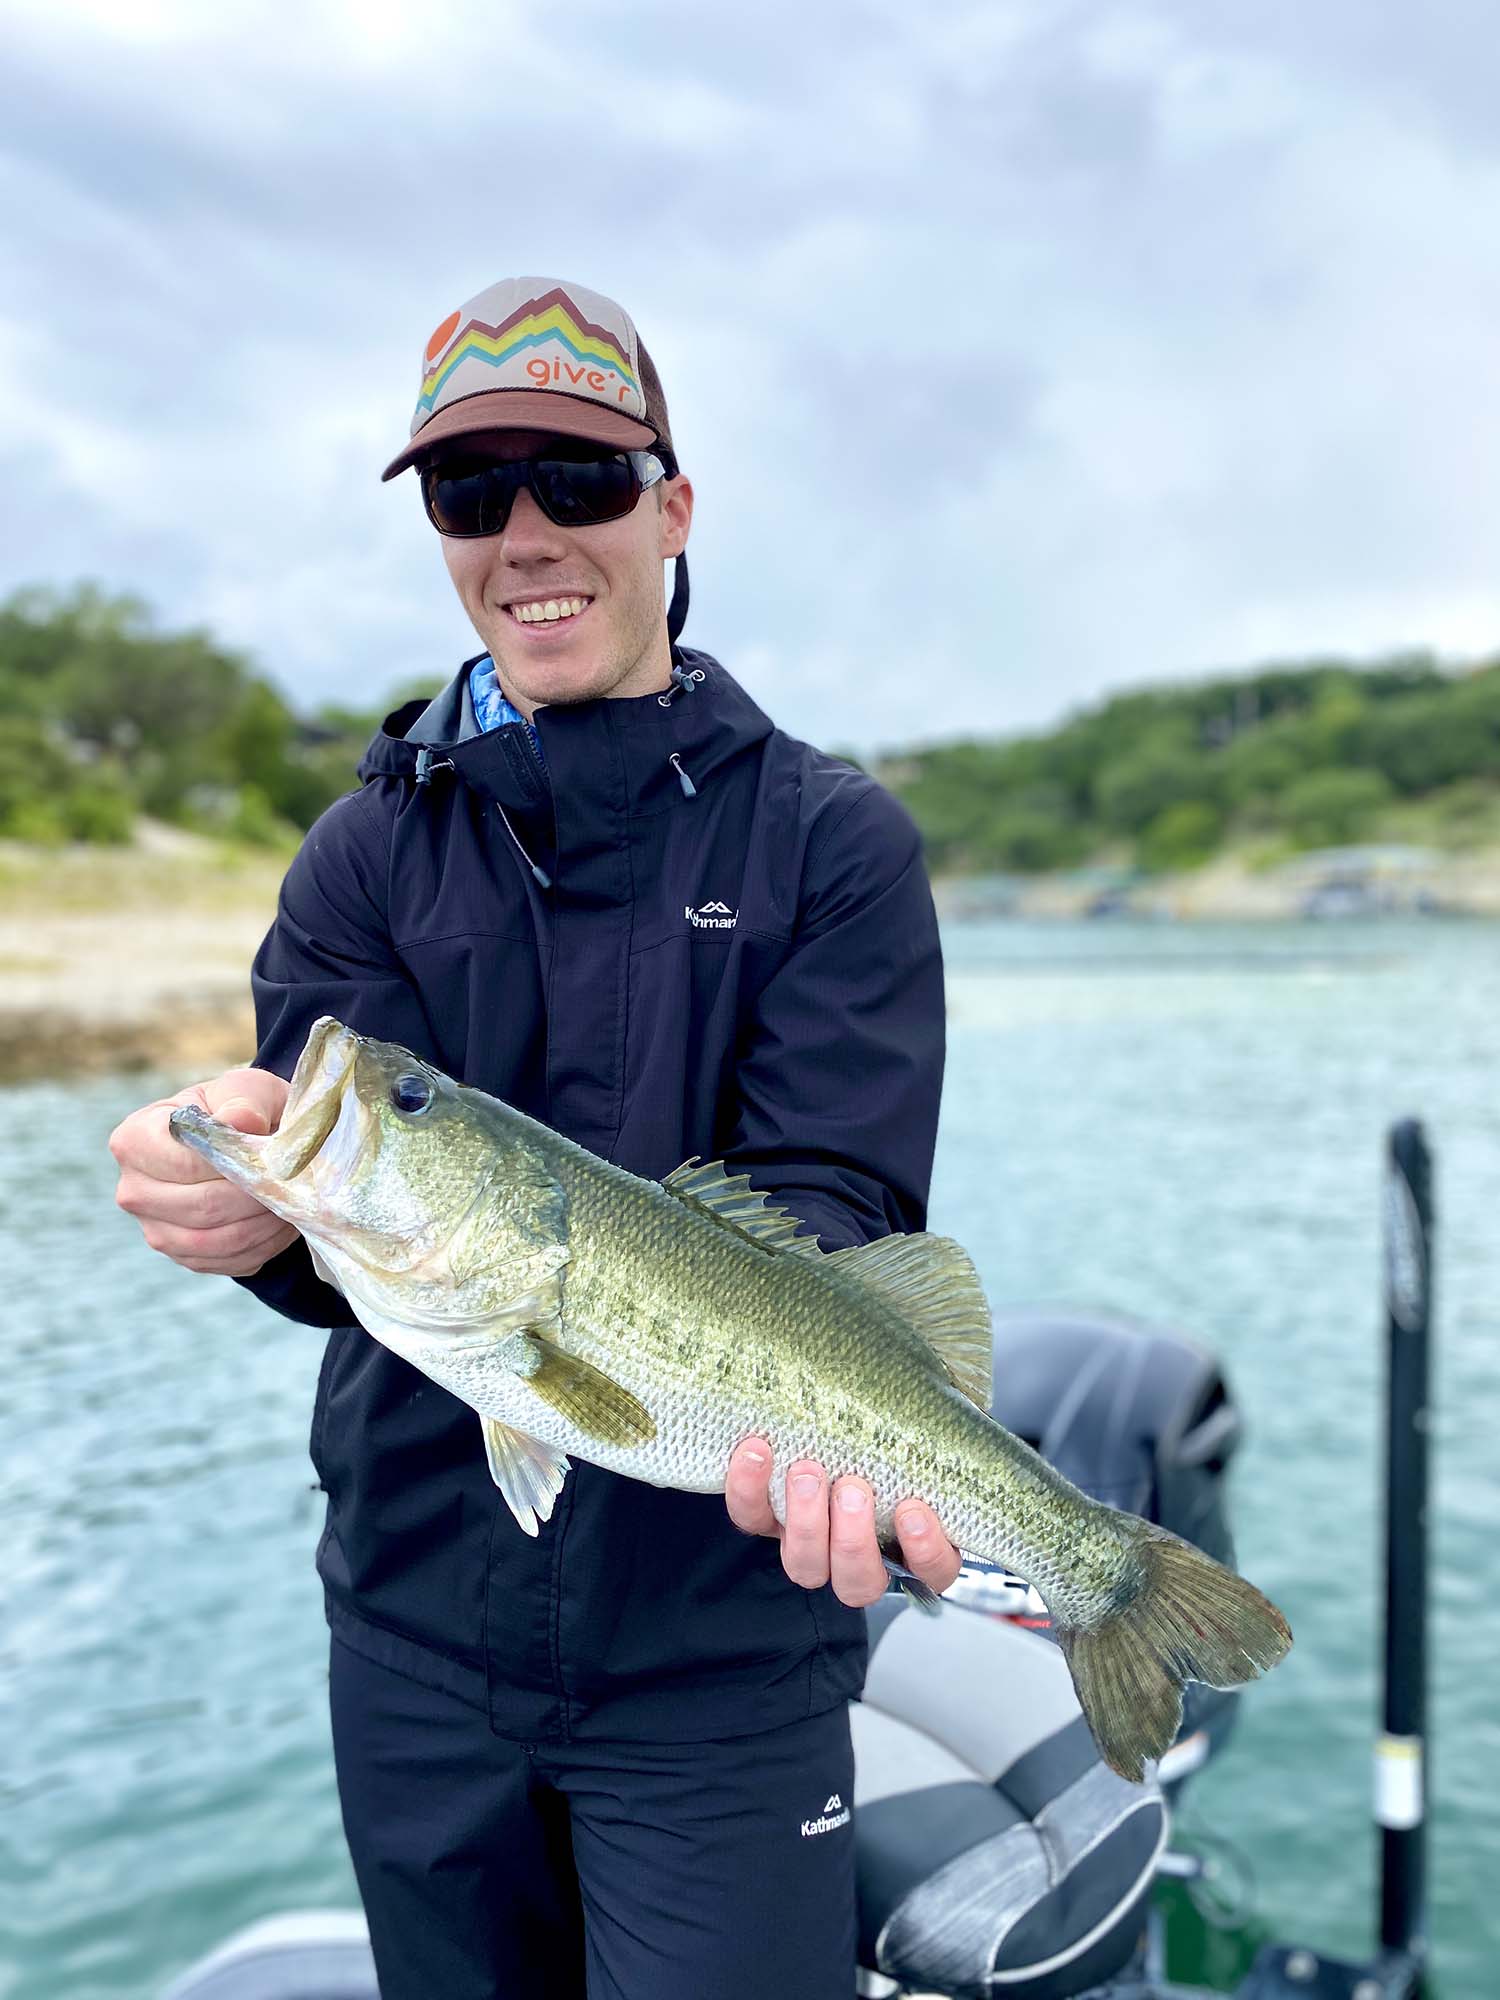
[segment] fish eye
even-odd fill
[[[433,1101],[434,1093],[432,1085],[423,1077],[409,1073],[398,1076],[390,1090],[390,1102],[397,1111],[407,1115],[416,1115],[426,1110]]]

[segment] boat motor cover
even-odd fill
[[[361,1912],[344,1910],[308,1910],[282,1914],[256,1922],[237,1933],[172,1983],[160,2000],[380,2000],[366,1922]]]
[[[1039,1634],[953,1606],[934,1619],[888,1598],[870,1610],[872,1659],[863,1702],[852,1709],[856,1763],[855,1822],[861,1964],[915,1990],[958,1996],[1014,1995],[1019,2000],[1065,2000],[1113,1975],[1131,1956],[1168,1824],[1166,1804],[1152,1776],[1139,1786],[1118,1777],[1100,1759],[1058,1647]]]
[[[1210,1352],[1173,1330],[1113,1314],[1056,1308],[1014,1308],[994,1314],[993,1415],[1090,1496],[1165,1526],[1229,1567],[1236,1559],[1227,1517],[1226,1474],[1242,1439],[1242,1421],[1219,1362]]]

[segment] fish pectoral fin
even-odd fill
[[[526,1343],[530,1357],[517,1363],[516,1370],[536,1394],[590,1437],[611,1443],[628,1445],[648,1442],[656,1436],[656,1423],[632,1392],[586,1361],[534,1331],[513,1336],[518,1345]]]
[[[832,1253],[828,1261],[871,1288],[896,1309],[929,1343],[955,1385],[987,1414],[992,1398],[992,1332],[989,1308],[976,1269],[964,1249],[951,1239],[926,1233],[894,1235]]]
[[[769,1252],[821,1256],[817,1236],[797,1234],[803,1224],[785,1208],[772,1205],[767,1194],[751,1190],[748,1175],[729,1176],[722,1161],[701,1164],[695,1155],[668,1175],[661,1183],[663,1189],[684,1205]]]
[[[481,1419],[489,1471],[521,1528],[534,1538],[539,1532],[539,1523],[548,1520],[569,1471],[569,1459],[527,1434],[490,1417]]]

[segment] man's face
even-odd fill
[[[516,493],[505,528],[496,535],[471,539],[440,538],[445,563],[465,610],[494,660],[503,690],[525,712],[548,703],[647,693],[669,685],[670,651],[666,625],[662,562],[685,548],[692,511],[692,485],[681,476],[645,491],[631,513],[616,521],[577,528],[558,527],[543,513],[527,488]],[[509,430],[463,438],[462,452],[513,460],[540,452],[549,440],[544,432]],[[521,622],[513,607],[585,599],[583,611],[554,621]]]

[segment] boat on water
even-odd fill
[[[1040,1598],[1022,1581],[986,1565],[966,1565],[940,1618],[923,1617],[895,1592],[871,1609],[871,1664],[864,1700],[853,1705],[860,2000],[1212,2000],[1166,1978],[1163,1919],[1151,1892],[1161,1877],[1201,1878],[1205,1864],[1172,1846],[1173,1815],[1186,1785],[1228,1742],[1247,1691],[1188,1685],[1180,1737],[1140,1786],[1120,1778],[1100,1760]],[[1389,1349],[1387,1496],[1387,1662],[1384,1727],[1377,1741],[1377,1816],[1383,1833],[1379,1950],[1367,1963],[1347,1963],[1293,1942],[1265,1945],[1235,1996],[1243,2000],[1415,2000],[1423,1970],[1423,1726],[1427,1357],[1432,1220],[1429,1161],[1420,1129],[1409,1121],[1392,1132],[1386,1195],[1385,1285]],[[1092,1496],[1160,1523],[1232,1565],[1226,1478],[1243,1433],[1240,1412],[1216,1358],[1178,1332],[1099,1314],[1036,1310],[996,1315],[994,1414]],[[271,1917],[234,1936],[174,1982],[160,2000],[380,2000],[367,1935],[359,1912],[307,1911]]]

